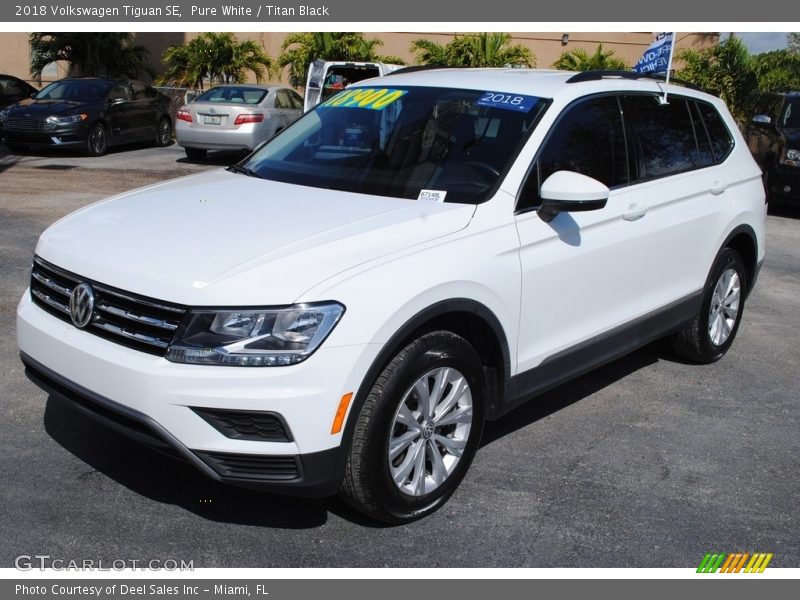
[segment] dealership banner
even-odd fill
[[[643,3],[639,0],[616,0],[612,3],[589,0],[574,0],[562,3],[546,2],[520,2],[516,0],[464,0],[457,2],[432,2],[428,0],[405,0],[401,2],[365,2],[361,0],[306,0],[302,2],[279,0],[273,3],[256,0],[161,0],[13,0],[0,3],[0,23],[88,22],[121,23],[132,22],[229,22],[263,24],[282,22],[354,22],[533,22],[556,22],[669,21],[716,22],[722,19],[728,21],[769,22],[780,16],[781,22],[800,21],[800,3],[780,0],[762,0],[756,5],[745,3],[728,3],[721,12],[718,3],[674,0],[668,3]]]
[[[345,580],[341,579],[263,580],[236,579],[220,580],[175,578],[139,579],[104,579],[82,580],[73,578],[8,580],[0,581],[0,597],[5,599],[56,600],[81,600],[86,599],[111,600],[175,600],[187,598],[197,600],[310,600],[374,600],[406,600],[410,597],[429,598],[461,596],[467,599],[498,598],[530,598],[551,594],[588,598],[646,597],[650,600],[672,600],[676,597],[699,598],[695,581],[684,579],[647,580],[595,580],[587,579],[566,581],[549,579],[428,579],[423,577],[418,579],[387,579]],[[718,581],[714,586],[713,595],[728,600],[736,600],[755,597],[788,598],[796,596],[796,582],[790,579]]]

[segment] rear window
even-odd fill
[[[226,86],[224,87],[215,87],[202,94],[195,99],[195,102],[219,103],[234,104],[245,104],[254,105],[260,103],[267,93],[267,91],[259,88]]]
[[[700,159],[689,107],[686,100],[670,96],[669,104],[661,104],[657,96],[629,96],[627,101],[631,126],[639,146],[639,179],[648,179],[665,176],[691,170],[700,166]]]
[[[703,102],[696,102],[702,117],[713,151],[715,163],[720,163],[724,161],[733,149],[734,142],[730,132],[724,122],[722,118],[714,107]]]

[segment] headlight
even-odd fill
[[[786,152],[784,163],[790,166],[800,167],[800,150],[788,149]]]
[[[188,324],[184,327],[168,350],[166,358],[172,362],[213,365],[245,366],[276,366],[293,365],[304,360],[314,352],[331,332],[345,310],[343,306],[337,303],[297,305],[279,309],[206,311],[201,309],[191,311]]]
[[[84,113],[68,116],[51,116],[46,119],[46,122],[51,125],[59,125],[76,123],[81,122],[88,119],[88,114]]]
[[[4,123],[7,119],[10,111],[7,109],[3,109],[1,110],[0,111],[0,124]]]

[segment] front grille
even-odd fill
[[[122,291],[81,277],[54,266],[35,256],[31,276],[30,290],[33,302],[51,314],[72,324],[69,307],[70,297],[75,286],[83,282],[91,284],[95,299],[95,307],[90,321],[86,327],[86,331],[130,348],[161,356],[165,355],[176,331],[187,311],[186,307],[153,299]]]
[[[234,439],[262,441],[285,442],[293,441],[288,428],[279,414],[270,412],[215,409],[192,407],[193,411],[227,437]]]
[[[266,481],[288,481],[300,478],[299,459],[295,456],[271,456],[219,453],[213,452],[195,452],[195,454],[221,476],[230,479]]]
[[[4,127],[9,130],[28,131],[43,131],[45,128],[45,122],[41,120],[29,118],[10,118],[5,121]]]

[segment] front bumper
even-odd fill
[[[777,164],[773,168],[768,178],[769,194],[770,200],[787,201],[796,204],[800,204],[800,168]]]
[[[124,347],[77,328],[56,318],[32,303],[27,292],[18,305],[17,326],[19,347],[30,378],[42,388],[72,403],[79,409],[143,443],[176,454],[218,481],[305,496],[323,496],[335,493],[343,471],[340,453],[341,434],[331,435],[331,427],[341,396],[356,389],[379,347],[371,345],[319,349],[312,357],[295,366],[257,368],[184,365]],[[290,433],[286,441],[273,441],[231,437],[197,413],[201,410],[270,412],[279,415]]]
[[[0,130],[0,134],[6,143],[37,147],[57,147],[61,146],[68,147],[81,145],[85,144],[88,137],[89,127],[81,123],[76,125],[67,125],[51,129],[35,130],[26,130],[4,129]]]

